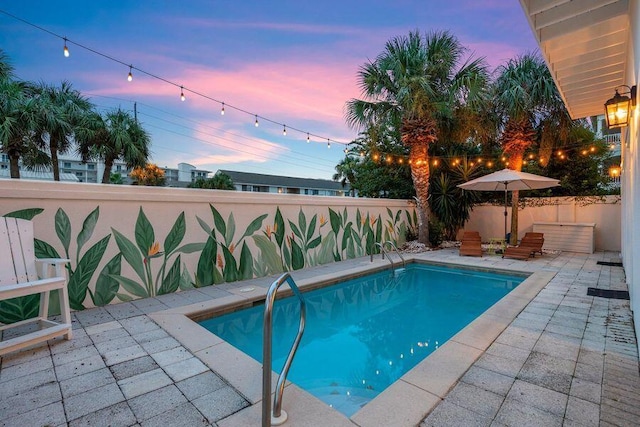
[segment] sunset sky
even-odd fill
[[[227,2],[206,0],[117,2],[113,1],[22,1],[2,2],[0,9],[54,34],[43,31],[0,12],[0,46],[11,59],[18,79],[59,83],[67,79],[102,111],[119,107],[132,111],[136,102],[139,120],[152,136],[152,163],[172,167],[183,161],[214,172],[221,169],[290,176],[330,179],[343,155],[344,144],[354,139],[358,132],[345,126],[344,102],[360,95],[356,80],[359,66],[377,57],[388,39],[414,31],[450,30],[477,56],[485,56],[492,69],[516,55],[535,50],[536,44],[517,0],[389,1],[259,1]],[[185,88],[186,101],[180,101],[180,88],[133,70],[133,82],[127,82],[129,67],[77,46],[81,45]],[[221,104],[189,92],[194,91],[251,114],[225,107],[225,116],[220,115]],[[57,36],[69,38],[70,57],[63,57],[63,40]],[[286,137],[281,125],[275,125],[268,120],[288,126]],[[316,136],[307,144],[307,132]],[[255,115],[261,117],[256,129]],[[328,150],[327,138],[334,141]]]

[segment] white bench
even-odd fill
[[[33,226],[30,221],[7,217],[0,217],[0,301],[35,294],[40,294],[39,317],[33,318],[6,325],[0,323],[0,332],[3,338],[8,330],[19,328],[27,332],[0,341],[0,356],[62,335],[68,340],[72,338],[72,331],[65,265],[70,260],[62,259],[35,259]],[[61,323],[48,320],[49,294],[53,290],[59,290],[60,310],[62,319]],[[35,327],[29,325],[34,323]]]

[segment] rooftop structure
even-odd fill
[[[302,178],[283,176],[252,173],[224,170],[219,171],[231,177],[237,191],[267,192],[270,193],[312,195],[329,196],[344,196],[349,191],[349,187],[343,187],[341,183],[335,181],[319,179]]]

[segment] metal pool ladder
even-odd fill
[[[391,265],[392,269],[396,270],[394,264],[390,257],[388,252],[384,249],[387,244],[391,246],[393,251],[398,255],[402,262],[402,267],[405,268],[406,262],[404,258],[399,251],[396,245],[392,241],[388,240],[382,243],[376,242],[375,245],[379,247],[381,251],[383,260],[385,258],[385,254]],[[371,262],[373,262],[373,252],[371,252]]]
[[[282,396],[287,375],[305,329],[306,313],[306,306],[304,298],[289,273],[285,273],[275,280],[271,285],[267,293],[265,303],[263,331],[263,371],[262,394],[262,427],[268,427],[283,424],[287,419],[287,414],[282,408]],[[300,319],[298,332],[278,379],[273,404],[273,414],[271,410],[271,397],[272,353],[272,314],[278,288],[286,282],[288,283],[292,291],[300,299]]]

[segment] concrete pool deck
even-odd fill
[[[36,348],[3,357],[0,363],[0,426],[115,425],[167,426],[200,425],[234,426],[259,425],[261,376],[259,365],[218,339],[184,334],[178,342],[172,335],[176,328],[192,328],[192,322],[181,325],[175,316],[215,300],[239,304],[266,290],[273,278],[227,284],[73,313],[75,333],[73,341],[53,340]],[[586,296],[587,287],[626,290],[623,268],[596,264],[617,257],[617,253],[573,254],[550,254],[527,261],[507,260],[494,255],[480,258],[460,257],[454,249],[410,255],[418,259],[467,265],[485,269],[502,269],[546,273],[551,279],[532,300],[516,310],[517,317],[488,334],[490,343],[465,354],[468,364],[459,381],[436,392],[418,384],[397,382],[398,412],[412,414],[410,425],[637,425],[640,415],[640,381],[636,340],[628,301]],[[384,418],[359,416],[360,411],[350,420],[290,384],[282,399],[291,419],[285,425],[369,426],[386,425]],[[293,272],[296,283],[370,265],[368,257]],[[259,371],[239,367],[255,365]],[[417,397],[419,405],[409,403]]]

